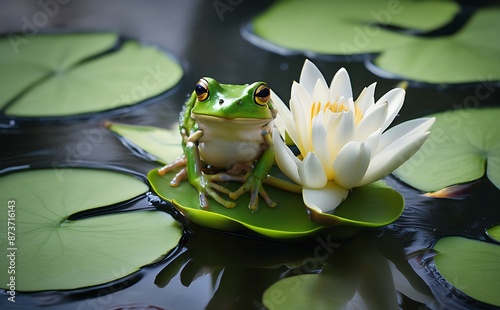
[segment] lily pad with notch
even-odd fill
[[[490,39],[497,35],[497,30],[500,26],[500,9],[492,7],[477,10],[467,23],[457,32],[449,36],[429,38],[420,38],[399,46],[389,48],[379,55],[369,67],[375,73],[394,78],[410,80],[419,82],[439,84],[452,84],[500,81],[500,65],[498,61],[498,56],[500,52],[500,41]]]
[[[0,77],[0,113],[8,117],[19,118],[58,118],[99,112],[133,105],[164,93],[175,86],[182,76],[183,70],[175,58],[152,46],[143,45],[136,41],[125,39],[114,33],[72,33],[68,34],[41,34],[29,39],[29,44],[20,44],[14,35],[0,38],[0,48],[3,52],[0,58],[0,65],[3,69],[3,73]]]
[[[148,191],[149,187],[143,181],[131,174],[109,170],[77,168],[47,168],[14,171],[0,176],[0,199],[5,202],[0,207],[1,212],[13,220],[1,220],[0,225],[0,252],[3,257],[14,252],[15,260],[16,291],[66,290],[86,287],[109,282],[136,272],[143,266],[160,260],[177,246],[182,233],[178,223],[168,214],[160,211],[138,210],[116,212],[116,204],[124,204]],[[0,275],[1,288],[7,288],[10,274],[3,271]],[[1,270],[8,270],[8,259],[1,259],[0,265]],[[85,211],[94,210],[100,208],[99,213],[82,216]],[[113,212],[104,212],[106,206],[113,206]],[[79,214],[78,219],[73,219],[74,214]]]
[[[250,25],[251,29],[247,31],[247,38],[258,45],[265,47],[282,54],[304,53],[310,57],[317,55],[326,56],[338,56],[344,59],[351,59],[352,55],[364,55],[381,52],[389,48],[411,42],[416,38],[408,33],[423,33],[433,31],[444,26],[452,20],[459,10],[458,3],[451,1],[413,1],[389,2],[382,0],[373,1],[367,0],[358,0],[346,2],[332,1],[296,1],[277,1],[265,11],[253,19]],[[395,27],[402,31],[394,31]]]
[[[443,112],[432,115],[436,119],[429,137],[418,152],[409,160],[394,172],[395,176],[411,186],[427,192],[440,190],[451,185],[473,181],[481,178],[485,173],[491,182],[500,190],[500,134],[500,124],[498,120],[500,116],[500,108],[483,108],[481,109],[466,109]]]

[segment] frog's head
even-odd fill
[[[242,118],[273,119],[276,113],[273,107],[270,99],[271,91],[265,82],[257,82],[250,84],[241,85],[221,84],[212,78],[204,77],[199,80],[195,87],[194,94],[196,101],[191,113],[202,115],[206,115],[229,119]]]

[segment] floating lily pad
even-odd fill
[[[0,273],[1,288],[7,288],[11,274],[15,276],[16,291],[64,290],[90,286],[104,283],[121,278],[136,271],[142,266],[159,260],[178,244],[182,232],[177,224],[168,214],[158,211],[133,211],[96,215],[79,219],[69,219],[72,215],[84,211],[125,202],[148,191],[148,187],[140,180],[132,175],[111,171],[92,169],[82,169],[56,168],[54,169],[26,170],[0,176],[0,200],[4,202],[0,206],[0,211],[14,220],[9,221],[3,215],[0,224],[0,252],[3,258],[0,262],[0,268],[4,271],[8,270],[9,263],[5,258],[7,254],[15,252],[15,275],[4,272]],[[15,240],[7,238],[7,229],[15,234]]]
[[[82,34],[38,35],[29,39],[28,43],[22,43],[20,36],[10,35],[0,39],[0,48],[2,55],[0,62],[3,72],[0,78],[0,106],[5,115],[16,117],[57,117],[97,112],[135,104],[158,95],[172,88],[182,76],[182,68],[175,60],[153,47],[142,45],[134,41],[121,41],[115,33],[97,33],[95,34]]]
[[[409,160],[394,172],[397,177],[408,184],[422,191],[435,191],[451,185],[475,180],[483,177],[486,167],[486,175],[496,187],[500,189],[500,136],[497,132],[500,132],[500,109],[495,108],[483,109],[465,109],[439,113],[433,115],[436,119],[428,139],[417,153]]]
[[[254,34],[281,49],[285,48],[297,52],[311,52],[323,54],[336,55],[364,54],[378,52],[413,41],[416,37],[383,28],[384,24],[424,32],[439,28],[448,23],[459,10],[458,4],[451,1],[399,1],[389,2],[382,0],[373,1],[367,0],[356,0],[347,2],[318,0],[314,1],[286,0],[277,1],[267,10],[255,18],[251,23]]]
[[[500,242],[500,225],[496,225],[498,226],[489,227],[491,228],[487,229],[487,233],[490,238],[498,242]]]
[[[462,83],[479,81],[487,82],[500,80],[500,65],[498,58],[500,51],[500,40],[491,40],[497,36],[500,25],[500,8],[485,8],[477,11],[465,25],[456,33],[450,36],[431,38],[423,38],[387,49],[375,59],[375,64],[385,71],[402,78],[430,83]]]
[[[141,149],[149,155],[148,157],[160,163],[165,164],[172,162],[183,153],[181,145],[181,137],[178,130],[166,129],[149,126],[140,126],[115,123],[108,123],[106,127],[123,138],[122,142],[127,145],[133,145],[135,149]]]
[[[471,297],[480,301],[500,307],[500,296],[498,293],[498,285],[500,277],[500,246],[484,242],[458,237],[446,237],[438,240],[434,248],[438,253],[434,259],[437,269],[446,280],[459,290]]]
[[[324,214],[317,217],[324,225],[311,221],[301,195],[291,193],[268,186],[266,190],[270,196],[279,205],[274,208],[270,208],[260,199],[258,212],[252,212],[248,209],[249,195],[242,195],[236,201],[236,207],[230,210],[210,199],[210,211],[200,209],[198,194],[193,186],[185,180],[177,187],[172,187],[168,184],[176,172],[171,172],[164,176],[159,176],[156,168],[148,173],[148,178],[154,189],[162,198],[173,203],[175,207],[191,221],[203,226],[225,231],[237,231],[245,228],[267,237],[274,238],[297,238],[307,236],[327,227],[337,227],[339,234],[335,235],[335,231],[332,231],[332,235],[341,238],[347,237],[345,232],[346,228],[358,228],[348,231],[352,234],[358,231],[360,227],[372,227],[385,225],[395,220],[402,212],[404,205],[404,201],[399,193],[391,189],[378,184],[372,184],[362,187],[353,189],[346,200],[337,208],[334,215]],[[236,183],[229,183],[227,187],[233,191],[241,185]]]

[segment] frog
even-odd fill
[[[158,174],[163,175],[175,169],[180,169],[170,182],[170,186],[178,186],[185,178],[198,191],[200,208],[209,210],[209,196],[226,208],[233,208],[237,205],[234,201],[247,192],[251,193],[248,208],[253,212],[258,210],[259,196],[263,198],[269,207],[275,207],[276,203],[269,197],[263,186],[269,176],[269,171],[274,163],[274,147],[271,137],[272,127],[277,111],[273,106],[270,87],[264,82],[259,81],[248,84],[223,84],[210,77],[202,77],[196,84],[193,91],[185,103],[179,117],[179,130],[182,137],[183,155],[158,170]],[[241,186],[237,190],[231,191],[219,183],[228,181],[240,182]],[[219,193],[227,194],[233,201],[223,198]]]

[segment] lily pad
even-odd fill
[[[498,226],[495,226],[488,228],[486,232],[489,237],[497,242],[500,242],[500,225],[496,225]]]
[[[456,33],[450,36],[430,38],[422,38],[386,49],[382,54],[375,59],[375,65],[397,77],[429,83],[463,83],[479,81],[486,82],[500,80],[500,64],[497,59],[500,52],[500,41],[490,39],[497,36],[497,31],[500,27],[500,8],[486,8],[478,10],[464,26]]]
[[[18,171],[0,176],[0,200],[4,202],[0,207],[0,211],[13,221],[3,217],[0,225],[1,269],[7,271],[10,264],[5,258],[7,254],[15,253],[15,273],[0,272],[1,288],[7,288],[11,276],[15,276],[15,291],[65,290],[85,287],[104,283],[121,278],[136,271],[142,266],[159,260],[178,244],[181,234],[179,226],[168,214],[158,211],[136,211],[112,213],[75,219],[70,217],[76,213],[125,202],[147,192],[149,187],[133,175],[107,170],[74,168],[44,169]]]
[[[446,237],[438,240],[434,248],[438,253],[434,259],[437,269],[446,280],[459,290],[471,297],[480,301],[496,306],[500,306],[500,296],[498,293],[498,282],[500,278],[500,246],[494,244],[458,237]]]
[[[182,68],[175,60],[154,47],[141,45],[137,42],[129,40],[122,40],[114,33],[96,33],[94,34],[68,34],[38,35],[32,38],[25,44],[19,43],[20,38],[12,35],[0,39],[0,48],[2,55],[0,62],[3,72],[0,78],[0,104],[3,114],[13,117],[59,117],[97,112],[132,105],[161,94],[173,87],[182,77]]]
[[[409,160],[394,172],[397,177],[408,184],[422,191],[436,191],[451,185],[475,180],[483,177],[486,167],[486,175],[496,187],[500,189],[500,134],[500,124],[498,120],[500,116],[500,108],[486,108],[484,109],[469,109],[450,111],[439,113],[433,115],[436,119],[428,139],[417,153]]]
[[[423,32],[430,31],[443,26],[450,21],[459,10],[458,4],[452,1],[398,1],[388,2],[384,0],[356,0],[347,2],[315,0],[316,1],[282,0],[276,2],[267,10],[255,18],[251,24],[254,34],[267,42],[266,47],[270,43],[277,49],[285,49],[297,52],[312,52],[321,54],[336,55],[364,54],[378,52],[413,41],[415,37],[404,33],[385,29],[386,25]]]
[[[332,235],[338,238],[350,237],[362,227],[372,227],[385,225],[395,220],[402,212],[404,205],[404,201],[399,193],[391,189],[378,184],[372,184],[362,187],[353,189],[346,200],[337,208],[334,215],[324,214],[317,217],[324,225],[311,221],[300,194],[294,194],[268,186],[266,190],[270,197],[279,204],[274,208],[269,208],[261,199],[258,212],[252,212],[248,209],[249,195],[242,195],[236,201],[236,208],[228,209],[210,198],[210,211],[200,209],[197,190],[188,182],[184,181],[177,187],[173,187],[168,184],[176,172],[171,172],[164,176],[159,176],[156,168],[148,173],[148,178],[157,194],[174,205],[188,219],[197,224],[207,227],[225,231],[237,231],[245,228],[267,237],[280,239],[291,238],[298,238],[313,234],[327,227],[334,227],[338,229],[338,234],[332,230]],[[241,185],[236,183],[227,183],[227,187],[233,191]],[[346,235],[346,227],[351,235]],[[357,228],[352,231],[348,228]]]
[[[184,153],[181,146],[181,137],[178,130],[166,129],[150,126],[140,126],[116,123],[106,123],[107,128],[114,132],[123,138],[122,141],[126,146],[132,146],[135,150],[140,149],[147,153],[149,158],[160,163],[166,164],[171,162]]]

